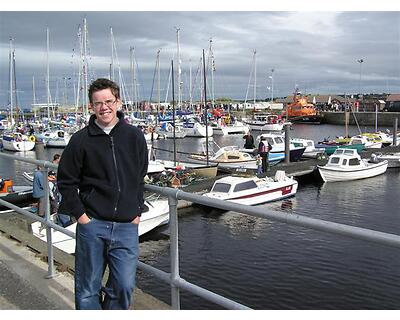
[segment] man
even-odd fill
[[[261,136],[260,141],[258,147],[258,152],[261,157],[262,161],[262,172],[265,173],[268,171],[269,171],[269,162],[268,160],[269,156],[269,152],[272,148],[271,144],[267,141],[265,137]]]
[[[244,149],[254,149],[255,147],[254,143],[254,139],[250,132],[250,130],[246,133],[247,134],[243,136],[243,139],[245,139]]]
[[[74,223],[70,215],[62,214],[58,212],[59,205],[61,200],[61,195],[58,188],[57,181],[57,175],[52,169],[48,174],[49,183],[50,205],[50,210],[51,214],[55,214],[55,223],[65,228]],[[61,159],[61,155],[57,153],[53,155],[52,163],[58,165]]]
[[[35,171],[34,170],[33,185],[33,190],[32,195],[35,200],[36,200],[37,208],[37,213],[40,217],[44,217],[45,215],[45,208],[44,187],[44,182],[42,168],[38,165]]]
[[[144,189],[144,177],[147,172],[148,163],[146,142],[143,133],[137,128],[125,123],[122,112],[117,111],[122,105],[118,85],[107,79],[96,79],[89,88],[90,105],[94,113],[90,118],[88,126],[74,134],[64,151],[58,169],[58,186],[62,196],[59,212],[71,214],[77,219],[75,262],[75,301],[77,309],[129,309],[135,284],[136,267],[138,256],[138,226],[144,205],[143,193]],[[109,275],[106,285],[102,289],[102,278],[107,265],[109,269]]]

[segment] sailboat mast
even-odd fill
[[[175,103],[174,78],[174,73],[173,58],[171,61],[171,70],[172,80],[171,78],[172,84],[172,102],[173,120],[173,152],[174,166],[176,166],[176,146],[175,127]]]
[[[211,65],[211,86],[212,104],[212,108],[214,108],[215,101],[214,88],[214,57],[212,49],[212,39],[209,40],[210,44],[209,50]]]
[[[178,68],[177,72],[178,78],[177,76],[178,86],[178,109],[180,109],[181,105],[181,67],[180,48],[180,43],[179,34],[180,28],[176,28],[177,38],[177,54]]]
[[[158,97],[157,112],[157,116],[160,111],[160,89],[161,91],[160,86],[160,53],[161,49],[159,49],[157,53],[157,59],[158,77],[157,87],[158,91]],[[159,122],[157,121],[158,117],[156,117],[156,123]]]
[[[36,120],[37,115],[36,114],[36,107],[35,109],[36,101],[36,97],[35,82],[35,78],[33,75],[32,80],[32,84],[33,100],[33,108],[32,108],[34,112],[34,119]]]
[[[47,60],[47,81],[46,79],[47,85],[47,114],[48,122],[50,119],[50,76],[49,57],[49,28],[47,28],[46,31],[47,49],[47,56],[46,54]]]
[[[110,73],[110,80],[114,81],[115,77],[114,62],[114,49],[113,38],[113,34],[112,27],[110,27],[111,46],[111,56]]]
[[[134,69],[133,52],[133,47],[130,47],[130,65],[131,83],[131,98],[132,100],[134,97]],[[133,108],[133,101],[131,100],[131,105]]]
[[[137,88],[136,69],[135,50],[133,46],[132,49],[132,82],[134,95],[135,106],[135,110],[138,111],[138,97]]]
[[[256,60],[256,50],[254,50],[254,105],[255,107],[256,99],[256,94],[257,82],[257,78],[256,74],[257,76]]]
[[[84,18],[83,35],[83,84],[84,88],[83,89],[83,112],[85,116],[88,114],[88,71],[87,50],[87,25],[86,18]]]
[[[13,85],[13,70],[14,72],[13,63],[13,40],[14,39],[10,38],[10,44],[9,63],[9,73],[10,79],[9,77],[9,82],[10,106],[10,121],[11,127],[13,124],[13,107],[14,103],[13,98],[13,94],[14,90]]]
[[[190,108],[191,108],[193,103],[192,88],[192,64],[190,59],[189,61],[189,100]]]
[[[206,164],[209,165],[209,155],[208,128],[208,112],[207,108],[206,87],[206,77],[205,58],[205,53],[203,48],[203,70],[204,88],[204,111],[205,117],[206,135],[206,160],[207,160]]]

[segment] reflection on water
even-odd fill
[[[393,248],[264,219],[251,217],[233,212],[209,211],[199,207],[192,207],[179,216],[179,252],[181,276],[186,280],[256,309],[400,309],[400,303],[398,298],[399,288],[400,250]],[[400,235],[400,183],[400,170],[388,170],[386,174],[368,179],[348,182],[324,183],[317,181],[301,184],[294,198],[262,205],[279,213],[291,213]],[[169,241],[164,231],[141,240],[141,260],[167,272],[170,270]],[[170,299],[170,287],[149,274],[138,272],[138,287],[169,303]],[[324,137],[340,135],[341,126],[297,126],[289,133],[317,140]],[[211,309],[219,307],[182,291],[181,303],[183,309]],[[17,172],[25,171],[25,165],[20,165],[8,160],[0,159],[0,174],[15,176]],[[188,138],[179,141],[178,151],[199,152],[200,139]],[[220,145],[243,145],[243,140],[240,136],[214,137]],[[160,140],[153,143],[172,150],[172,141]],[[47,149],[47,158],[51,159],[53,153],[63,151]],[[165,153],[170,158],[172,154]]]

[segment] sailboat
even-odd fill
[[[2,145],[4,149],[10,151],[23,152],[32,150],[35,146],[35,138],[30,136],[30,138],[22,133],[15,130],[11,130],[13,131],[4,132],[2,136]],[[11,37],[10,41],[9,64],[9,71],[10,79],[9,77],[10,85],[10,112],[11,126],[15,123],[13,114],[14,104],[14,100],[16,103],[17,97],[16,93],[15,58],[15,49],[13,46],[13,40]]]

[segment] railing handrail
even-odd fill
[[[152,185],[145,185],[145,190],[168,196],[170,212],[171,262],[171,273],[167,273],[142,262],[138,261],[138,267],[152,274],[161,280],[168,282],[171,286],[171,294],[172,308],[180,309],[180,296],[179,289],[184,289],[196,295],[229,309],[249,309],[248,307],[188,282],[179,276],[178,226],[177,211],[177,201],[180,199],[208,206],[268,219],[289,224],[341,235],[394,247],[400,248],[400,236],[383,232],[307,217],[291,213],[278,212],[264,207],[259,208],[221,200],[209,198],[203,196],[182,191],[183,190],[164,187],[160,187]],[[74,233],[57,225],[50,221],[49,207],[48,200],[46,206],[46,215],[44,219],[12,204],[0,199],[1,204],[46,225],[47,229],[49,274],[49,278],[54,276],[52,269],[53,262],[52,258],[53,254],[53,249],[50,229],[54,229],[75,238]],[[25,158],[0,152],[0,156],[14,160],[36,164],[44,167],[46,172],[50,168],[57,168],[58,166],[50,162]],[[45,187],[45,195],[48,199],[49,192],[48,187]]]

